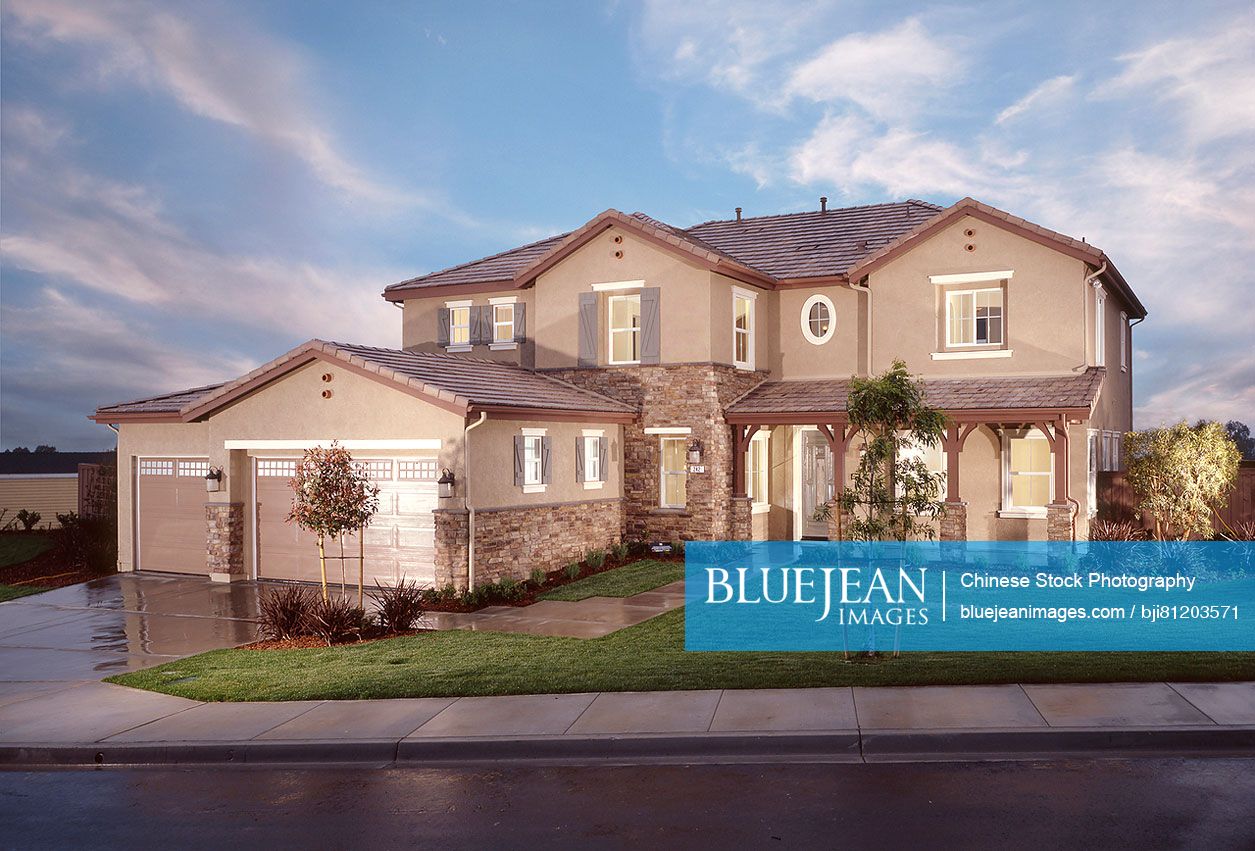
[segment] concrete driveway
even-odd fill
[[[254,583],[216,584],[200,578],[118,574],[0,604],[0,705],[31,695],[50,692],[210,650],[235,646],[257,638],[258,588]]]

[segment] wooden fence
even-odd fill
[[[1136,507],[1138,500],[1126,481],[1124,471],[1111,472],[1101,472],[1097,474],[1097,498],[1099,518],[1107,520],[1140,520],[1146,529],[1153,529],[1153,520],[1149,515],[1141,516]],[[1231,527],[1238,523],[1255,521],[1255,462],[1243,461],[1240,467],[1235,488],[1231,493],[1228,505],[1218,512],[1223,521]],[[1213,528],[1222,528],[1219,522],[1213,518]]]

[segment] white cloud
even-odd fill
[[[96,84],[107,85],[124,80],[167,93],[191,114],[235,127],[303,161],[321,182],[351,197],[380,205],[438,207],[437,203],[417,193],[400,190],[375,179],[345,156],[306,93],[304,62],[289,46],[250,30],[241,20],[222,22],[193,5],[186,16],[146,3],[105,0],[83,3],[72,0],[13,0],[5,4],[8,35],[41,45],[50,41],[84,47],[83,60],[90,63]]]
[[[1029,112],[1060,104],[1073,94],[1079,74],[1055,76],[1040,84],[1025,96],[1003,110],[997,116],[995,123],[1000,125],[1020,117]]]
[[[918,18],[909,18],[895,26],[876,33],[861,32],[849,34],[832,42],[813,58],[797,67],[792,73],[785,89],[786,93],[822,103],[850,102],[882,120],[909,115],[937,94],[961,82],[965,71],[965,59],[943,39],[929,32]]]

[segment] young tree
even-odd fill
[[[896,359],[890,369],[876,377],[853,377],[846,407],[853,437],[861,438],[861,456],[848,487],[842,487],[834,503],[852,518],[844,531],[852,540],[907,540],[915,537],[934,538],[933,521],[944,508],[941,490],[943,474],[929,471],[917,452],[936,445],[942,438],[947,423],[943,413],[925,404],[922,382],[911,377],[903,361]],[[831,516],[832,504],[820,508],[822,517]]]
[[[1225,425],[1225,430],[1236,445],[1243,458],[1247,460],[1255,460],[1255,435],[1252,435],[1250,428],[1246,424],[1239,421],[1230,420]]]
[[[1130,433],[1126,436],[1127,482],[1140,499],[1140,508],[1154,516],[1156,538],[1163,541],[1167,535],[1187,539],[1193,536],[1210,537],[1212,533],[1211,519],[1214,510],[1226,499],[1236,480],[1240,457],[1238,449],[1223,427],[1214,422],[1201,422],[1192,427],[1183,422],[1171,427]]]
[[[318,544],[323,599],[328,599],[325,547],[325,540],[340,538],[343,534],[357,532],[360,537],[378,509],[378,489],[357,467],[348,451],[333,441],[330,447],[316,447],[306,450],[291,481],[294,492],[293,503],[287,520],[318,536]],[[359,566],[359,605],[364,593],[364,560]]]

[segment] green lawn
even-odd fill
[[[680,562],[666,562],[646,559],[584,578],[541,595],[541,600],[578,601],[594,596],[625,597],[651,590],[684,578],[684,564]]]
[[[23,563],[50,549],[55,545],[55,541],[51,535],[33,534],[8,534],[0,535],[0,568]]]
[[[10,600],[46,591],[51,589],[39,586],[18,586],[14,585],[0,584],[0,602],[4,602]]]
[[[1255,653],[913,653],[898,659],[846,662],[836,653],[685,653],[682,608],[599,639],[588,640],[453,630],[327,649],[275,651],[221,650],[108,679],[112,682],[206,701],[384,698],[605,691],[827,686],[1136,681],[1214,681],[1255,679]]]

